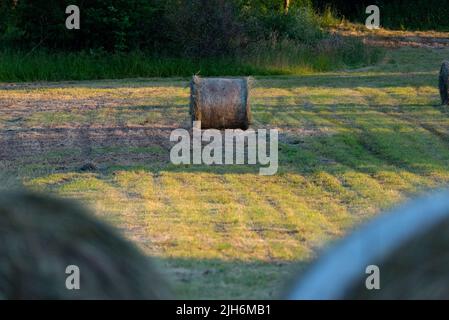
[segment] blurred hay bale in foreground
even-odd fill
[[[167,289],[153,265],[138,249],[118,235],[115,230],[97,220],[76,203],[26,192],[0,194],[0,299],[155,299],[167,297]],[[76,265],[80,271],[80,290],[68,290],[66,286],[66,268],[70,265]]]

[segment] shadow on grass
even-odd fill
[[[367,74],[347,73],[339,75],[331,74],[319,74],[296,76],[288,76],[270,77],[268,80],[261,77],[256,78],[255,87],[272,89],[281,88],[308,87],[348,88],[367,87],[374,87],[378,88],[411,86],[426,85],[430,82],[436,82],[439,65],[435,65],[435,72],[377,72],[373,71]]]
[[[333,172],[348,169],[374,174],[378,170],[407,170],[418,174],[427,175],[434,171],[446,171],[449,166],[449,132],[442,127],[422,122],[418,114],[411,118],[399,107],[371,104],[360,109],[354,104],[322,104],[314,106],[266,106],[262,112],[271,112],[273,119],[287,111],[299,112],[295,117],[300,123],[296,125],[277,126],[280,130],[279,159],[280,173],[293,172],[304,174],[319,171]],[[98,167],[98,173],[108,175],[117,170],[145,170],[157,174],[163,171],[172,172],[205,172],[217,174],[235,173],[240,174],[253,174],[258,172],[260,165],[171,165],[169,154],[174,143],[169,141],[170,134],[176,126],[155,126],[127,127],[32,128],[1,131],[0,156],[4,163],[28,165],[38,163],[55,172],[76,171],[86,162],[94,162]],[[330,132],[321,131],[320,126],[330,127]],[[302,131],[302,126],[310,127],[310,131]],[[442,117],[446,117],[444,110],[440,110]],[[326,121],[322,125],[314,121]],[[414,105],[415,111],[422,106]],[[151,112],[152,107],[143,107]]]

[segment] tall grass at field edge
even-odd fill
[[[9,50],[0,51],[0,82],[40,81],[87,80],[128,78],[141,77],[186,77],[196,74],[204,76],[278,75],[306,74],[311,72],[328,71],[350,66],[361,66],[377,62],[383,54],[379,49],[366,47],[362,45],[352,43],[336,44],[329,42],[324,42],[314,49],[306,46],[295,45],[287,41],[283,41],[275,45],[269,44],[259,45],[236,57],[192,58],[156,56],[150,53],[134,52],[124,54],[77,52],[65,52],[53,53],[43,50],[31,53]]]

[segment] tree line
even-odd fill
[[[240,50],[251,43],[274,37],[291,39],[295,41],[310,42],[320,35],[319,27],[313,12],[311,0],[129,0],[0,0],[0,42],[2,46],[29,50],[35,48],[45,48],[53,50],[93,50],[113,52],[124,52],[134,50],[142,50],[174,55],[178,54],[203,56],[228,55]],[[81,26],[79,30],[68,30],[65,25],[66,9],[70,5],[79,6],[81,14]]]
[[[381,25],[385,27],[411,29],[449,29],[449,11],[448,0],[398,0],[394,1],[380,0],[51,0],[0,0],[0,45],[2,49],[12,48],[27,51],[39,49],[54,51],[122,52],[141,51],[167,56],[230,56],[238,54],[250,47],[255,47],[259,43],[278,43],[284,40],[303,45],[312,45],[322,39],[324,35],[319,13],[329,8],[337,15],[353,21],[364,22],[366,5],[375,4],[380,7],[381,17]],[[65,25],[66,9],[70,4],[80,7],[81,17],[81,26],[79,30],[68,30]]]

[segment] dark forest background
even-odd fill
[[[376,62],[381,55],[379,50],[364,45],[360,40],[343,38],[329,32],[329,26],[338,25],[343,21],[363,22],[366,18],[365,7],[370,4],[377,4],[381,8],[381,26],[396,29],[426,29],[449,30],[449,8],[447,1],[427,0],[402,1],[294,0],[51,0],[0,0],[0,80],[73,79],[137,76],[186,76],[193,73],[237,75],[244,74],[296,74],[311,71],[324,71],[349,66],[361,66]],[[69,30],[65,28],[66,6],[75,4],[81,10],[81,30]]]
[[[364,22],[365,18],[363,14],[367,6],[371,5],[375,5],[379,6],[381,14],[382,26],[386,28],[396,29],[419,30],[440,30],[449,31],[449,0],[312,0],[316,9],[323,10],[329,7],[333,8],[335,12],[349,20],[355,22]]]
[[[352,21],[363,22],[366,17],[365,8],[371,4],[377,4],[381,10],[381,22],[384,27],[408,29],[449,29],[449,1],[427,0],[398,0],[394,1],[380,0],[361,0],[357,1],[339,0],[290,0],[288,14],[285,10],[286,0],[51,0],[0,0],[0,38],[3,46],[22,48],[32,48],[36,46],[62,50],[103,49],[107,51],[123,51],[149,49],[164,53],[200,56],[217,55],[228,55],[251,44],[262,40],[287,39],[308,44],[315,42],[321,37],[319,15],[329,8],[336,15]],[[81,11],[81,29],[75,32],[65,28],[65,8],[71,4],[78,5]]]

